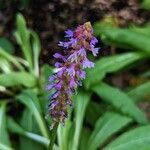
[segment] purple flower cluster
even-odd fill
[[[67,111],[68,107],[72,105],[72,101],[71,98],[77,87],[82,85],[81,80],[85,79],[86,73],[82,70],[86,68],[90,68],[94,67],[94,63],[87,59],[87,51],[91,51],[95,57],[98,54],[99,48],[95,48],[95,44],[99,41],[93,36],[93,30],[91,25],[90,22],[88,22],[84,24],[77,27],[75,31],[69,30],[68,30],[64,33],[66,33],[65,38],[68,40],[64,42],[59,42],[59,44],[58,45],[64,48],[64,54],[56,53],[54,54],[54,58],[58,59],[58,62],[55,63],[55,67],[57,68],[57,72],[53,76],[49,77],[49,83],[47,86],[47,90],[52,91],[53,94],[49,97],[50,101],[48,109],[49,109],[48,112],[53,120],[53,121],[58,122],[64,123],[68,115]]]

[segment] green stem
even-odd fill
[[[48,150],[53,150],[53,146],[56,138],[57,130],[59,123],[55,123],[53,128],[51,132],[50,138],[50,142],[48,148]]]

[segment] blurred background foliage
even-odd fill
[[[52,1],[20,0],[11,0],[13,1],[0,0],[0,94],[0,150],[46,150],[49,143],[49,127],[51,123],[50,118],[46,119],[46,108],[48,101],[48,94],[45,90],[45,85],[47,84],[48,78],[53,72],[53,63],[52,54],[56,51],[60,50],[57,46],[58,41],[62,39],[64,30],[69,27],[73,27],[88,20],[92,22],[94,28],[94,32],[100,41],[98,46],[102,46],[99,56],[95,61],[95,68],[87,71],[87,77],[83,84],[82,88],[78,88],[78,93],[73,97],[74,105],[73,109],[69,110],[69,118],[64,125],[59,125],[56,142],[53,149],[60,150],[94,150],[98,149],[113,150],[150,150],[150,126],[149,124],[150,118],[150,25],[149,20],[150,4],[149,0],[138,1],[134,0],[122,1],[112,0],[86,1],[82,0],[76,1],[56,0]]]

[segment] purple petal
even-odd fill
[[[65,37],[73,37],[73,33],[75,33],[73,31],[68,29],[68,30],[64,32],[66,33]]]
[[[81,79],[85,79],[86,74],[84,70],[83,72],[82,69],[79,73],[79,75]]]
[[[59,90],[62,88],[62,81],[61,81],[59,82],[55,85],[55,87],[58,91]]]
[[[71,38],[69,42],[68,42],[72,47],[76,46],[77,43],[77,39],[75,38]]]
[[[50,76],[48,80],[50,82],[54,82],[54,81],[56,78],[56,76],[52,75],[54,76]]]
[[[58,97],[60,93],[61,92],[57,91],[55,93],[50,96],[49,95],[49,99],[54,99]]]
[[[93,55],[96,56],[97,56],[98,52],[99,52],[99,48],[93,48],[92,51]]]
[[[90,45],[94,45],[98,42],[97,38],[93,37],[90,43]]]
[[[62,67],[62,63],[56,62],[55,65],[56,68],[58,68]]]
[[[86,52],[84,48],[82,48],[76,53],[81,56],[86,57]]]
[[[90,61],[86,58],[86,60],[85,58],[82,64],[83,64],[83,69],[86,68],[90,68],[94,67],[94,63]]]
[[[74,80],[74,78],[71,78],[70,81],[70,88],[75,88],[77,85]]]
[[[54,109],[55,106],[58,105],[59,101],[57,100],[52,100],[49,105],[49,109],[51,110]]]
[[[74,69],[75,65],[76,64],[73,64],[67,69],[66,70],[69,76],[75,76],[75,67]]]
[[[46,86],[46,90],[48,91],[52,89],[53,87],[54,89],[54,84],[50,84]]]
[[[75,52],[69,56],[68,59],[69,60],[70,58],[71,62],[75,62],[73,61],[77,62],[77,52]]]

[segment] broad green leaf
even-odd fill
[[[23,115],[21,119],[21,122],[20,123],[23,128],[27,131],[35,134],[39,134],[39,129],[37,125],[37,121],[36,123],[34,116],[33,118],[33,112],[31,112],[27,107],[24,111]],[[20,137],[20,150],[27,150],[25,149],[32,150],[44,150],[44,147],[38,143],[36,143],[30,139],[25,137]],[[25,145],[27,146],[24,146]]]
[[[26,72],[12,72],[10,73],[0,74],[0,85],[8,87],[20,85],[22,85],[26,87],[32,87],[36,85],[36,80],[34,76],[33,75]]]
[[[133,118],[133,119],[139,123],[144,124],[148,122],[144,113],[136,106],[131,98],[126,94],[120,90],[114,87],[112,87],[104,83],[102,83],[98,85],[93,88],[93,91],[97,93],[102,99],[103,100],[109,103],[114,107],[120,111],[124,114],[126,114]]]
[[[9,147],[11,144],[9,138],[8,132],[7,129],[6,116],[5,112],[6,114],[6,102],[1,102],[0,105],[0,143],[1,143]]]
[[[16,41],[17,39],[18,45],[19,43],[21,47],[24,55],[29,64],[30,68],[30,71],[33,67],[32,56],[32,52],[30,42],[30,33],[26,26],[26,23],[24,17],[20,14],[17,15],[16,23],[17,27],[17,31],[15,35],[16,37]]]
[[[0,38],[0,47],[6,51],[7,52],[11,54],[13,54],[15,50],[13,45],[12,44],[8,39],[1,37]]]
[[[30,31],[31,37],[31,42],[33,53],[34,67],[35,75],[38,76],[39,76],[39,56],[41,49],[41,45],[40,40],[38,36],[34,31]]]
[[[107,105],[103,103],[101,104],[100,104],[96,102],[90,101],[89,105],[88,105],[85,117],[87,122],[92,126],[94,126],[96,121],[99,117],[100,115],[104,113],[104,111],[108,110],[107,109]]]
[[[88,150],[95,150],[100,146],[111,136],[115,133],[119,131],[131,122],[132,120],[131,118],[123,116],[119,114],[112,112],[106,112],[104,115],[97,120],[94,131],[93,131],[91,136],[90,137],[87,147]]]
[[[10,73],[12,69],[12,67],[10,63],[11,62],[9,62],[4,58],[1,56],[0,57],[0,68],[2,71],[2,72],[6,73]]]
[[[24,69],[20,63],[15,59],[17,58],[13,56],[0,47],[0,56],[4,58],[8,61],[14,64],[18,69],[23,70],[24,70]]]
[[[78,95],[76,95],[75,100],[75,121],[74,119],[75,123],[75,129],[73,141],[72,148],[72,150],[78,150],[78,146],[80,139],[80,134],[82,129],[84,116],[85,116],[85,112],[90,99],[90,96],[92,96],[88,93],[87,93],[80,91]]]
[[[150,126],[145,126],[137,128],[125,133],[119,137],[103,149],[106,150],[145,150],[149,148],[150,148]]]
[[[150,36],[150,24],[149,23],[141,27],[139,27],[135,26],[131,28],[132,31],[137,32],[137,33],[142,35],[147,36],[148,39]]]
[[[3,150],[15,150],[10,147],[0,142],[0,149]]]
[[[150,0],[143,0],[141,6],[142,4],[142,7],[148,10],[150,10]]]
[[[85,81],[85,85],[88,89],[91,85],[91,84],[95,84],[99,81],[103,79],[107,73],[113,73],[133,63],[136,61],[137,61],[143,58],[143,55],[139,53],[128,53],[124,54],[121,54],[113,56],[104,57],[99,60],[95,63],[95,67],[90,70],[91,71],[87,70],[87,77]]]
[[[103,40],[111,44],[113,44],[125,48],[123,47],[127,47],[131,49],[140,50],[147,53],[149,56],[150,54],[150,50],[149,37],[146,36],[131,29],[123,29],[111,27],[104,27],[102,28],[101,24],[96,24],[95,27],[95,32],[97,36],[101,36]]]
[[[81,150],[85,150],[85,148],[88,142],[91,132],[89,128],[85,128],[85,126],[82,130],[80,141],[79,146],[80,146],[79,149]]]
[[[43,136],[47,138],[49,137],[47,128],[43,117],[42,116],[41,112],[42,112],[38,101],[39,101],[36,95],[31,91],[27,90],[28,91],[25,91],[21,94],[18,96],[17,95],[17,99],[27,107],[33,114],[36,120],[36,122],[38,125]]]
[[[137,102],[142,100],[143,99],[147,96],[150,96],[150,81],[146,82],[132,89],[128,92],[128,95],[132,98]]]
[[[48,147],[49,141],[50,140],[46,138],[37,134],[30,132],[29,132],[22,128],[19,124],[15,122],[12,118],[8,117],[7,121],[8,123],[7,125],[9,130],[13,133],[15,133],[25,137],[34,141],[40,143],[46,147]]]

